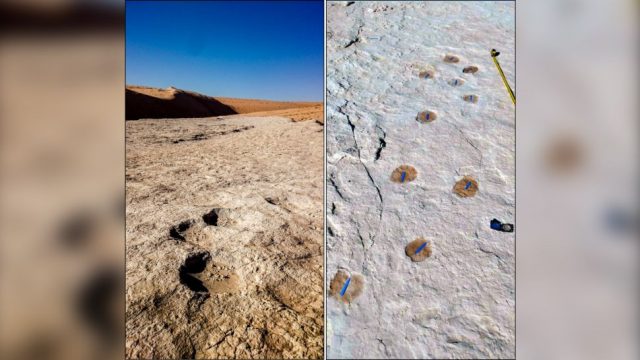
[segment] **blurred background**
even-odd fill
[[[639,2],[635,0],[540,0],[516,2],[517,41],[516,192],[517,219],[515,224],[517,261],[516,280],[517,357],[524,359],[638,359],[638,318],[638,257],[640,253],[638,231],[638,175],[638,48]]]
[[[124,357],[124,113],[124,5],[123,1],[0,0],[0,261],[0,359],[119,359]],[[517,97],[516,143],[517,215],[515,223],[517,262],[517,357],[524,359],[640,359],[638,321],[638,133],[638,0],[534,0],[516,2],[517,46],[516,82],[512,83]]]
[[[124,353],[124,5],[122,1],[76,1],[0,0],[0,176],[0,359],[123,359]]]

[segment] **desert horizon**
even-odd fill
[[[125,92],[126,183],[126,358],[207,358],[319,359],[324,357],[323,235],[324,231],[323,197],[324,101],[277,101],[264,98],[323,98],[323,24],[322,3],[252,3],[206,2],[174,3],[152,2],[127,2],[127,66]],[[173,23],[170,31],[152,26],[156,21]],[[153,87],[146,84],[178,84],[182,87]],[[247,94],[244,98],[208,94]],[[253,27],[245,27],[245,20],[252,19]]]
[[[249,114],[253,114],[257,116],[285,116],[295,121],[310,120],[323,121],[323,102],[299,101],[280,101],[260,99],[223,97],[205,95],[191,90],[181,89],[171,86],[162,88],[140,85],[126,85],[126,120],[132,120],[162,118],[195,118]]]

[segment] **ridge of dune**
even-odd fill
[[[126,90],[126,120],[150,119],[159,118],[194,118],[254,113],[258,116],[280,116],[289,117],[295,121],[308,120],[312,119],[322,121],[322,102],[296,102],[218,97],[213,97],[172,87],[164,88],[166,89],[135,85],[127,85]],[[304,110],[304,108],[314,108],[311,112]]]

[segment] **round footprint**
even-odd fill
[[[447,83],[452,86],[460,86],[464,84],[466,82],[462,79],[460,78],[456,78],[451,80]]]
[[[460,58],[454,55],[448,54],[444,57],[443,61],[447,63],[457,63],[461,60],[458,59]]]
[[[478,190],[478,182],[470,176],[465,176],[455,184],[453,190],[458,196],[463,197],[470,197],[475,196]]]
[[[477,103],[478,101],[478,96],[474,95],[464,95],[463,98],[463,100],[471,103]]]
[[[239,289],[239,277],[234,273],[230,267],[220,264],[211,261],[211,255],[206,250],[189,255],[179,269],[179,277],[180,283],[186,286],[192,291],[200,293],[212,293],[216,294],[227,293],[236,293]]]
[[[332,279],[330,284],[329,295],[340,301],[347,303],[350,303],[363,293],[364,283],[364,276],[357,274],[349,274],[343,270],[339,270]]]
[[[564,137],[554,139],[552,143],[548,145],[548,148],[545,155],[546,165],[551,171],[558,173],[567,173],[577,169],[581,166],[584,161],[584,151],[580,142],[573,138]]]
[[[429,123],[433,121],[437,118],[437,114],[435,112],[431,111],[424,111],[417,114],[416,120],[422,123]]]
[[[480,69],[476,66],[468,66],[463,69],[463,73],[468,73],[475,74]]]
[[[413,181],[417,178],[417,170],[413,167],[409,165],[401,165],[392,172],[391,177],[391,181],[397,183],[405,183]]]
[[[431,242],[423,238],[418,238],[406,245],[405,251],[406,255],[414,262],[420,262],[426,259],[431,256],[432,252]]]
[[[435,72],[432,70],[424,70],[419,73],[419,77],[423,79],[433,79],[435,76]]]

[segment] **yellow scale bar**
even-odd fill
[[[515,106],[516,102],[515,96],[510,86],[509,85],[501,67],[497,60],[497,56],[500,54],[494,49],[491,50],[491,55],[505,86]]]

